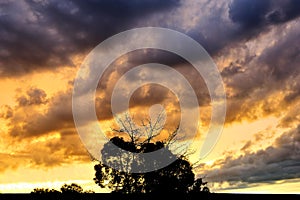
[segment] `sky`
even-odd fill
[[[300,65],[300,1],[296,0],[212,0],[163,0],[81,0],[30,0],[26,1],[2,0],[0,4],[0,153],[0,193],[29,192],[38,187],[58,188],[65,183],[78,183],[86,189],[91,189],[97,192],[110,192],[98,187],[93,182],[95,164],[76,131],[72,113],[72,98],[73,84],[77,73],[84,59],[93,48],[109,37],[126,30],[143,27],[160,27],[172,29],[188,35],[204,47],[214,61],[221,75],[226,93],[226,116],[222,134],[210,154],[200,161],[195,171],[197,177],[205,177],[212,191],[216,192],[253,193],[300,193]],[[96,95],[95,106],[99,123],[105,128],[107,137],[112,135],[111,128],[114,124],[111,112],[110,98],[115,84],[124,73],[138,65],[154,62],[166,64],[184,75],[195,91],[199,104],[201,126],[198,131],[198,139],[204,137],[209,125],[211,114],[210,98],[204,81],[187,61],[171,53],[158,50],[149,49],[135,51],[119,57],[112,63],[99,82]],[[130,109],[139,119],[143,118],[152,104],[164,104],[167,114],[166,129],[171,130],[178,122],[180,111],[176,96],[166,88],[154,85],[141,87],[133,94],[130,104]],[[197,155],[191,155],[191,161],[198,161]]]

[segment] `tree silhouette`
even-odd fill
[[[204,179],[200,178],[196,180],[195,179],[194,183],[190,189],[190,192],[193,193],[197,192],[210,193],[210,189],[207,186],[207,182],[203,182],[203,180]]]
[[[90,193],[94,193],[94,192],[90,190],[86,191],[84,191],[82,187],[79,185],[75,183],[70,183],[72,184],[64,184],[60,189],[60,191],[54,189],[44,188],[36,188],[30,193],[35,194],[68,194],[73,194]]]
[[[121,137],[116,136],[110,139],[110,142],[106,143],[101,151],[102,161],[93,168],[96,170],[94,181],[102,188],[107,188],[118,193],[142,193],[177,192],[183,193],[194,192],[209,192],[209,190],[202,181],[202,179],[195,180],[195,175],[192,170],[193,168],[186,156],[181,156],[177,157],[169,150],[169,146],[174,137],[177,133],[178,128],[171,134],[167,140],[161,141],[154,141],[153,139],[158,136],[157,130],[161,129],[161,125],[158,121],[154,122],[148,119],[148,126],[143,123],[143,130],[137,129],[126,115],[126,119],[121,122],[122,126],[120,130],[113,129],[114,131],[128,134],[128,141]],[[159,158],[152,160],[147,160],[131,156],[122,150],[138,153],[146,153],[158,150],[160,150]],[[144,173],[129,173],[130,169],[135,169],[135,172],[144,169],[152,169],[159,165],[162,161],[166,161],[168,159],[173,162],[164,168]],[[158,116],[158,120],[162,120]],[[123,170],[116,170],[121,168]],[[135,154],[137,157],[139,154]]]
[[[74,183],[73,183],[69,185],[68,184],[64,184],[61,188],[61,192],[64,193],[70,194],[77,193],[83,193],[83,191],[82,187]]]
[[[54,189],[44,188],[36,188],[30,193],[33,194],[58,194],[61,192],[59,191]]]

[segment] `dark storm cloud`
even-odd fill
[[[66,134],[65,135],[63,131],[60,138],[53,138],[43,141],[38,141],[32,144],[28,143],[23,140],[20,147],[27,143],[26,148],[18,148],[18,150],[13,150],[14,153],[0,153],[0,173],[6,170],[15,169],[25,165],[32,167],[37,167],[50,168],[55,166],[59,166],[63,164],[74,162],[78,163],[83,162],[90,162],[90,158],[79,137],[76,132],[72,132],[72,134]],[[18,141],[9,141],[11,144],[11,146],[19,145]]]
[[[33,145],[24,150],[23,154],[28,155],[28,159],[31,163],[31,164],[35,166],[52,167],[61,165],[65,163],[76,162],[89,162],[90,160],[89,156],[80,139],[77,133],[74,131],[70,134],[64,134],[64,131],[61,131],[61,137],[57,139],[54,139],[43,142],[38,146]]]
[[[209,1],[201,5],[199,9],[199,15],[201,15],[201,21],[188,31],[184,31],[187,35],[191,37],[202,45],[207,52],[212,56],[214,56],[218,53],[225,47],[235,41],[236,41],[236,36],[234,38],[235,28],[227,18],[228,1]],[[206,13],[203,11],[209,11]]]
[[[134,51],[127,54],[129,67],[131,66],[132,67],[148,63],[158,63],[170,66],[174,66],[175,65],[184,63],[188,63],[185,59],[180,56],[173,53],[162,50],[156,49],[152,49],[148,48],[150,49],[138,50]]]
[[[38,105],[47,103],[47,96],[45,91],[38,88],[29,88],[31,89],[27,90],[26,95],[23,95],[17,98],[17,102],[19,103],[19,106],[23,106]]]
[[[284,1],[278,0],[234,0],[229,6],[229,16],[232,21],[240,25],[240,28],[236,36],[249,38],[253,37],[267,29],[269,25],[274,25],[286,22],[294,19],[300,16],[300,2],[296,0],[288,0]]]
[[[74,128],[74,125],[72,113],[72,105],[71,107],[72,100],[71,91],[57,93],[54,97],[46,100],[39,97],[44,97],[47,95],[43,90],[36,88],[27,91],[28,96],[22,95],[23,98],[18,98],[19,104],[18,106],[14,107],[14,116],[9,118],[8,122],[9,132],[8,130],[9,135],[19,139],[40,136],[44,135],[53,131],[58,131],[63,130],[67,128]],[[41,107],[41,103],[46,107],[44,111],[36,108]]]
[[[7,105],[1,107],[0,117],[7,120],[8,132],[9,135],[17,139],[29,138],[42,136],[54,132],[60,132],[65,135],[76,134],[72,110],[72,89],[55,93],[51,98],[46,98],[46,93],[42,89],[36,88],[30,88],[26,93],[26,95],[21,95],[21,97],[15,97],[19,104],[14,107],[6,106]],[[112,117],[110,100],[106,95],[104,100],[102,99],[96,98],[95,102],[96,110],[101,112],[103,119],[107,119]],[[93,120],[87,111],[82,125],[85,125]]]
[[[269,182],[273,182],[279,180],[283,180],[296,178],[300,178],[300,125],[297,128],[289,132],[283,134],[283,135],[276,139],[274,144],[263,150],[259,150],[256,152],[246,152],[246,154],[237,158],[228,157],[222,161],[222,164],[219,169],[214,170],[205,172],[207,174],[207,178],[214,182],[221,182],[225,181],[234,182],[252,183]]]
[[[256,1],[223,1],[209,1],[200,5],[199,14],[203,19],[188,30],[182,30],[182,26],[172,22],[171,18],[181,10],[183,2],[173,1],[152,1],[148,0],[140,1],[105,0],[101,1],[42,1],[38,4],[34,1],[18,1],[11,3],[2,2],[0,12],[0,37],[0,73],[4,76],[21,74],[39,69],[50,69],[61,64],[72,65],[71,56],[81,52],[86,52],[103,40],[113,34],[126,29],[145,25],[162,26],[185,32],[198,41],[214,56],[219,52],[226,54],[231,48],[240,45],[258,34],[278,26],[269,26],[280,24],[295,19],[299,13],[299,3],[295,1]],[[234,62],[223,69],[222,74],[228,88],[233,89],[233,101],[228,103],[228,121],[240,120],[244,116],[254,119],[261,117],[266,113],[271,113],[277,106],[268,106],[265,101],[266,108],[260,116],[254,111],[256,103],[264,100],[276,89],[283,89],[290,84],[287,80],[295,78],[299,71],[297,64],[299,60],[299,30],[293,31],[282,29],[287,32],[285,36],[278,39],[275,45],[264,50],[261,56],[244,55],[241,61]],[[148,51],[144,53],[138,53],[128,58],[131,64],[123,68],[127,70],[134,66],[154,60],[174,67],[188,77],[197,94],[200,103],[207,104],[209,100],[205,85],[200,78],[195,78],[190,66],[179,67],[185,60],[163,52]],[[287,103],[297,98],[299,86],[294,86],[285,98]],[[110,76],[106,76],[104,86],[108,88],[112,83]],[[164,17],[159,20],[154,17],[160,12]],[[265,90],[258,94],[253,94],[257,88]],[[189,14],[190,5],[183,13]],[[23,104],[28,103],[26,98],[22,100]],[[102,105],[102,108],[106,108],[108,104]],[[168,12],[176,9],[174,13]],[[275,80],[283,82],[278,84]],[[164,97],[163,92],[160,97]]]
[[[241,66],[236,65],[233,63],[230,64],[230,65],[226,67],[222,70],[221,75],[224,77],[228,76],[232,76],[238,73],[242,73],[243,71]]]
[[[229,15],[233,22],[241,24],[243,27],[250,28],[258,26],[260,26],[263,21],[264,21],[264,17],[268,10],[270,5],[270,1],[268,0],[263,1],[259,0],[236,0],[232,2],[232,3],[229,7]]]
[[[61,1],[51,0],[38,2],[34,1],[27,1],[1,2],[0,17],[0,72],[2,76],[18,75],[41,69],[45,69],[62,65],[67,65],[72,66],[71,56],[84,52],[95,46],[100,42],[111,35],[126,29],[135,27],[140,19],[144,19],[148,14],[170,9],[179,5],[178,0],[168,0],[164,1],[154,0],[144,0],[140,1],[136,0],[129,1],[121,0],[108,0],[96,1],[92,0],[86,1]]]
[[[45,91],[39,88],[30,88],[21,97],[16,97],[18,103],[15,107],[6,106],[2,106],[0,112],[0,117],[6,120],[8,129],[8,131],[2,135],[4,139],[5,143],[3,148],[7,147],[8,150],[14,146],[20,144],[20,148],[11,150],[14,154],[5,155],[5,154],[0,155],[0,162],[9,169],[13,167],[15,168],[24,165],[43,167],[47,168],[60,165],[64,163],[77,162],[85,162],[90,161],[88,154],[81,141],[76,131],[73,119],[71,102],[72,104],[71,90],[56,93],[53,97],[45,99],[47,95]],[[39,140],[40,137],[45,137],[46,139]],[[0,171],[6,170],[1,167],[0,166]]]
[[[299,66],[300,58],[300,28],[299,23],[295,22],[289,29],[285,26],[279,27],[275,31],[279,37],[273,39],[274,45],[270,45],[262,50],[261,55],[249,56],[250,59],[245,59],[241,62],[235,62],[224,68],[222,72],[224,82],[226,83],[226,87],[232,91],[230,95],[228,95],[227,120],[230,121],[240,120],[244,118],[255,119],[273,114],[281,114],[295,104],[300,94],[299,90],[300,70]],[[280,90],[283,96],[283,98],[281,95],[275,96]],[[241,56],[237,55],[237,59],[239,60]]]
[[[158,63],[172,66],[183,75],[193,88],[198,99],[199,106],[207,106],[210,102],[210,98],[208,90],[203,79],[197,70],[192,67],[186,60],[172,53],[164,51],[152,49],[145,50],[136,50],[120,57],[114,61],[104,73],[101,78],[98,85],[97,91],[101,93],[101,92],[105,91],[105,95],[98,96],[96,99],[96,106],[98,117],[102,120],[112,118],[111,107],[111,101],[112,93],[117,82],[126,72],[134,67],[149,63]],[[130,107],[141,106],[149,106],[162,103],[164,105],[177,105],[178,101],[176,94],[174,94],[167,88],[154,84],[147,84],[147,86],[136,90],[131,97],[130,102]],[[132,74],[126,77],[127,86],[134,83],[144,76],[140,74]],[[156,69],[145,66],[143,72],[155,79],[155,75],[152,74],[152,70]],[[176,79],[174,79],[174,87],[180,87]],[[126,93],[121,93],[125,98]],[[119,104],[125,103],[124,101]]]
[[[183,13],[188,13],[189,8],[181,8],[183,3],[178,0],[133,0],[129,1],[121,0],[103,0],[99,1],[91,0],[84,1],[70,0],[64,1],[51,0],[47,1],[7,1],[1,2],[0,17],[0,76],[13,76],[31,72],[36,70],[49,69],[63,65],[73,66],[72,57],[79,53],[85,53],[109,36],[131,28],[146,26],[161,26],[175,29],[186,33],[201,43],[210,54],[214,55],[227,46],[231,46],[266,30],[270,24],[279,24],[292,20],[299,16],[299,2],[291,0],[287,1],[267,0],[263,1],[255,0],[249,0],[233,1],[229,6],[227,1],[207,2],[197,5],[200,11],[210,10],[202,16],[203,20],[188,30],[181,29],[183,25],[172,22],[172,18],[182,9],[187,9]],[[163,19],[155,18],[155,14],[163,13]],[[170,64],[176,64],[179,60],[175,60]],[[177,12],[171,13],[175,8]],[[229,13],[229,19],[226,18]]]
[[[295,27],[290,30],[284,37],[277,40],[275,46],[270,48],[266,49],[260,58],[259,62],[266,65],[270,71],[270,72],[276,81],[281,81],[285,79],[293,77],[294,78],[299,74],[300,50],[300,31],[299,33],[300,27],[298,22]]]
[[[256,37],[261,34],[269,31],[274,26],[282,24],[298,18],[300,15],[300,2],[296,0],[289,0],[285,1],[277,0],[235,0],[226,4],[222,1],[214,2],[214,1],[201,5],[203,6],[202,10],[210,10],[210,14],[202,16],[202,21],[186,33],[196,40],[213,56],[218,55],[223,49],[226,53],[229,49],[242,44]],[[213,6],[208,6],[208,4],[216,4]]]
[[[183,32],[190,36],[201,44],[208,52],[212,56],[218,56],[225,53],[230,49],[242,44],[260,35],[260,34],[268,32],[274,26],[280,25],[295,19],[300,16],[300,2],[293,0],[284,1],[276,0],[236,0],[232,1],[209,1],[199,4],[191,4],[199,7],[199,14],[201,17],[198,23],[188,30],[182,30],[180,26],[173,25],[169,28],[174,28]]]

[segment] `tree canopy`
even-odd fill
[[[184,155],[178,156],[174,155],[169,149],[170,139],[174,138],[173,135],[176,134],[177,128],[168,139],[163,141],[158,140],[154,141],[153,139],[160,134],[153,133],[156,129],[155,125],[160,123],[149,124],[150,129],[143,129],[153,131],[145,134],[140,133],[141,130],[136,129],[129,123],[126,127],[124,122],[121,122],[124,126],[119,130],[114,131],[125,133],[129,135],[129,140],[126,140],[122,137],[116,136],[110,139],[110,142],[106,143],[101,151],[102,161],[93,168],[96,170],[94,181],[102,188],[107,188],[117,193],[142,193],[175,192],[185,193],[192,192],[210,192],[205,182],[202,182],[202,178],[195,180],[195,176],[192,165]],[[161,160],[171,159],[172,162],[166,167],[145,173],[131,173],[130,171],[133,167],[136,169],[152,169],[159,165]],[[137,156],[140,155],[135,153],[136,157],[126,153],[123,150],[136,153],[146,153],[160,150],[159,158],[150,160],[141,159]],[[143,140],[140,140],[141,135],[146,135]],[[116,170],[121,168],[123,170]]]
[[[66,184],[62,185],[62,187],[58,190],[46,188],[36,188],[30,193],[35,194],[68,194],[73,194],[90,193],[94,193],[93,191],[87,190],[89,191],[84,191],[82,187],[79,185],[75,183],[70,183],[72,184]]]

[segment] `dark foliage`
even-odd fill
[[[68,184],[64,184],[60,189],[60,191],[54,189],[42,188],[36,188],[30,193],[35,194],[79,194],[90,193],[94,193],[93,191],[87,190],[89,191],[84,191],[82,187],[77,184],[73,183],[69,185]]]
[[[202,179],[198,179],[194,182],[195,176],[192,170],[192,166],[184,156],[179,157],[169,165],[164,168],[146,173],[127,173],[132,167],[139,169],[156,166],[164,159],[173,159],[175,155],[170,151],[165,143],[161,142],[156,142],[136,143],[132,141],[130,142],[124,141],[124,139],[119,137],[115,137],[105,144],[101,152],[102,154],[103,163],[98,164],[94,167],[96,172],[94,180],[96,184],[103,188],[108,188],[117,193],[145,193],[176,192],[180,193],[197,192],[209,192],[208,187],[203,187],[207,184],[202,182]],[[145,153],[158,150],[159,148],[161,151],[160,158],[155,160],[144,160],[133,158],[121,150],[124,150],[136,153]],[[116,168],[122,166],[122,170],[116,170]]]

